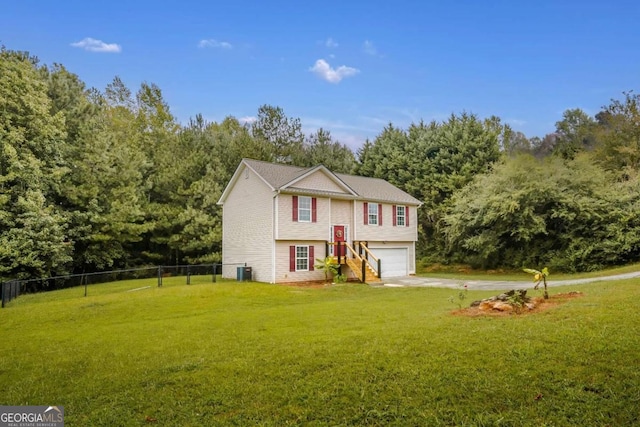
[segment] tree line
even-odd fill
[[[145,265],[214,262],[221,260],[221,209],[215,203],[243,157],[303,166],[322,164],[334,171],[386,179],[424,202],[419,212],[419,255],[426,262],[461,262],[485,267],[535,265],[543,264],[567,270],[588,269],[638,260],[638,168],[640,160],[640,124],[636,96],[628,92],[623,100],[613,101],[593,118],[579,110],[568,110],[551,135],[529,139],[493,117],[481,119],[469,113],[455,114],[443,122],[417,123],[404,130],[389,123],[373,141],[368,141],[355,153],[324,129],[305,136],[300,119],[288,117],[280,107],[265,105],[259,107],[256,121],[247,125],[230,116],[219,122],[207,122],[199,114],[184,125],[177,122],[157,85],[143,82],[135,94],[117,77],[103,90],[88,88],[80,78],[60,64],[42,65],[34,55],[0,48],[0,277],[42,277],[73,272],[88,272]]]
[[[613,100],[593,117],[578,109],[566,110],[553,133],[540,137],[529,138],[505,125],[494,117],[482,121],[470,114],[452,115],[446,122],[417,123],[404,130],[389,125],[372,143],[366,143],[359,153],[359,173],[387,179],[424,202],[419,214],[420,230],[419,252],[425,263],[462,263],[481,268],[520,268],[524,266],[549,267],[557,271],[586,271],[638,261],[640,257],[640,130],[639,96],[627,91],[622,100]]]

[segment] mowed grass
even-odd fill
[[[451,289],[417,288],[375,288],[357,284],[310,288],[232,282],[186,285],[183,278],[170,278],[159,289],[153,279],[91,286],[85,298],[79,288],[20,297],[0,312],[0,405],[64,405],[67,426],[218,426],[352,425],[441,426],[624,426],[640,424],[640,287],[637,279],[551,289],[551,294],[579,289],[585,295],[534,315],[497,317],[452,316]],[[469,300],[485,297],[497,292],[469,292]]]

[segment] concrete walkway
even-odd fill
[[[403,276],[405,277],[385,278],[383,281],[385,287],[429,287],[452,288],[459,288],[461,284],[467,285],[469,290],[499,290],[522,289],[532,288],[534,285],[532,281],[499,281],[432,278],[415,276]],[[550,280],[546,286],[553,287],[578,284],[585,284],[604,281],[618,280],[634,278],[640,278],[640,271],[616,275],[593,278],[562,280]]]

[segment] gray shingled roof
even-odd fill
[[[421,202],[417,199],[383,179],[358,176],[343,174],[335,174],[353,190],[364,199],[379,201],[394,202],[421,205]]]
[[[272,163],[250,159],[242,159],[248,165],[259,175],[273,187],[278,189],[307,172],[310,168],[299,167]]]
[[[350,175],[338,173],[333,173],[337,178],[350,188],[362,199],[374,201],[385,202],[403,203],[420,206],[421,202],[407,193],[382,179]],[[242,159],[250,167],[275,189],[278,190],[285,186],[292,181],[315,168],[306,168],[272,163],[250,159]]]

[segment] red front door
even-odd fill
[[[333,228],[333,239],[335,243],[342,242],[346,242],[345,226],[341,225],[334,225]],[[345,256],[346,252],[346,249],[344,245],[338,245],[339,251],[334,252],[335,256]]]

